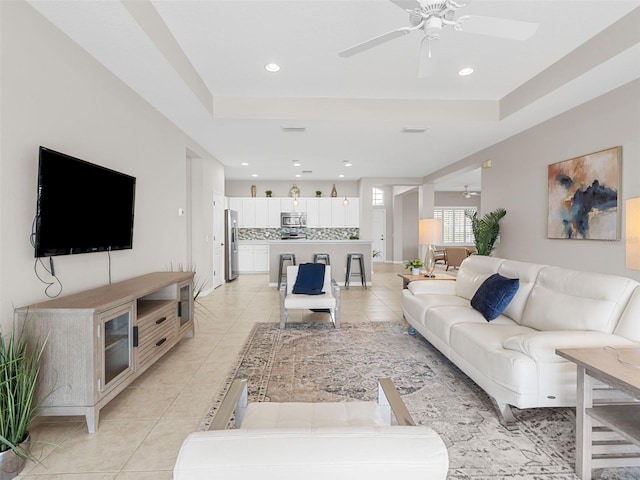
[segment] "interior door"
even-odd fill
[[[220,286],[223,282],[224,267],[223,263],[224,251],[224,224],[225,220],[224,211],[224,198],[222,194],[214,191],[213,224],[214,235],[213,246],[213,288]]]
[[[373,259],[374,262],[386,262],[386,209],[373,209],[372,218],[372,248],[374,256]]]

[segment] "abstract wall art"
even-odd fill
[[[621,181],[621,147],[617,146],[609,149],[549,165],[548,170],[548,238],[557,239],[574,239],[615,240],[619,239],[619,215],[618,200]]]

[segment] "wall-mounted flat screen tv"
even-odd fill
[[[35,257],[42,257],[127,249],[131,249],[133,244],[133,232],[136,178],[44,147],[39,148],[39,164],[37,210],[35,222]]]

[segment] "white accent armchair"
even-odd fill
[[[312,309],[327,310],[335,327],[340,328],[340,288],[335,280],[331,278],[331,267],[327,265],[325,268],[325,273],[323,289],[324,294],[318,295],[294,294],[293,290],[298,274],[299,265],[287,267],[287,272],[286,281],[280,285],[280,328],[285,329],[288,318],[288,311],[291,309],[297,309],[308,310]]]
[[[206,480],[217,478],[228,480],[253,480],[257,478],[265,480],[351,480],[355,479],[386,480],[394,478],[445,480],[448,469],[448,453],[443,441],[434,430],[425,426],[416,426],[391,380],[387,378],[379,380],[379,402],[306,403],[302,402],[282,403],[269,402],[247,403],[247,380],[235,380],[220,407],[208,431],[191,433],[181,447],[174,470],[174,480]],[[235,429],[226,429],[233,417],[235,421]],[[391,425],[391,412],[398,425]]]

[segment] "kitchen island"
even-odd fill
[[[372,259],[372,242],[361,240],[273,240],[269,242],[269,286],[277,286],[280,254],[291,253],[295,255],[297,264],[313,262],[314,253],[326,253],[330,255],[332,275],[339,285],[344,285],[346,273],[347,253],[361,253],[365,261],[365,270],[367,285],[371,285],[372,279],[371,275]],[[349,286],[361,286],[360,278],[352,276]],[[353,262],[352,272],[359,272],[358,262]],[[289,261],[284,264],[289,266]]]

